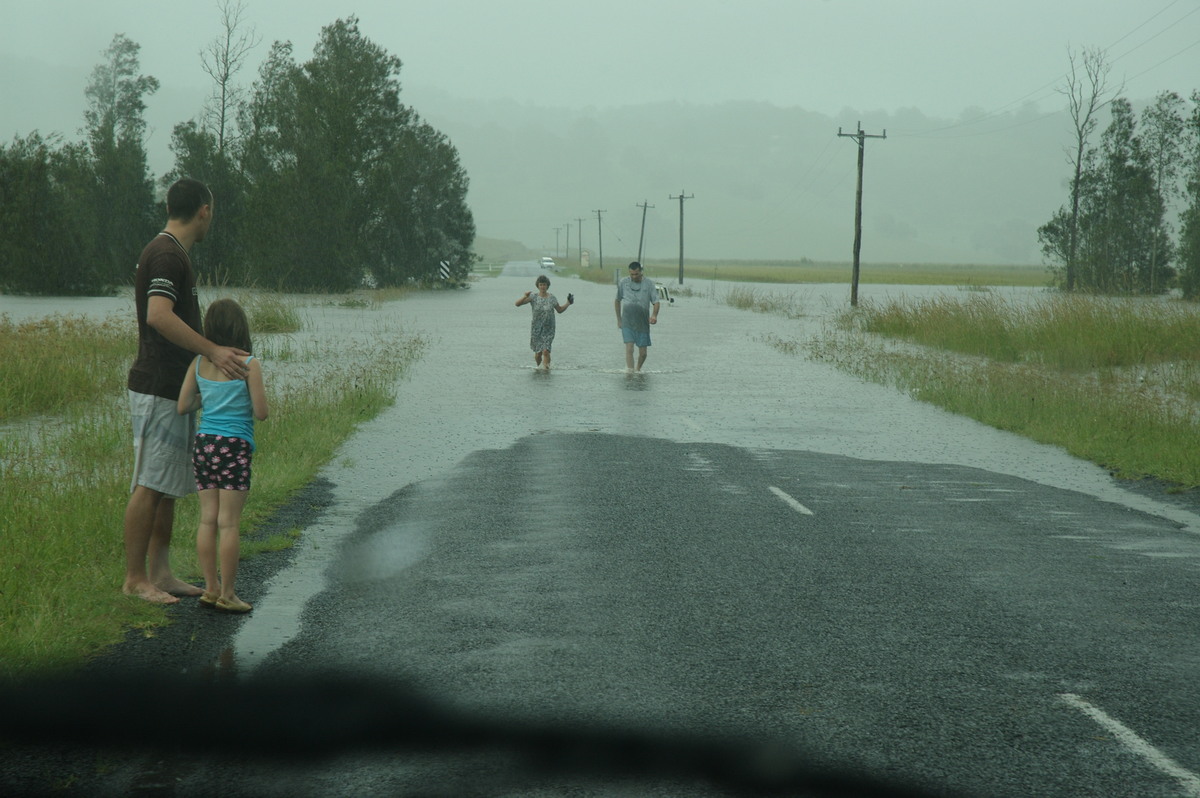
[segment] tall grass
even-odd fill
[[[805,313],[806,296],[799,296],[794,292],[784,295],[774,292],[746,286],[734,286],[725,293],[724,302],[735,308],[764,313],[774,313],[793,319],[803,317]]]
[[[893,385],[918,399],[1045,443],[1054,444],[1127,478],[1154,477],[1188,489],[1200,483],[1200,309],[1164,300],[1115,299],[1059,295],[1028,303],[979,297],[870,304],[843,313],[803,347],[807,353],[872,381]],[[785,352],[789,342],[771,340],[771,344]]]
[[[137,344],[130,325],[79,318],[5,326],[4,388],[27,398],[23,414],[11,414],[0,435],[0,542],[0,677],[75,666],[88,655],[122,639],[126,629],[135,628],[150,636],[167,618],[164,608],[121,594],[123,567],[122,519],[128,495],[131,448],[124,378]],[[397,331],[379,332],[387,341],[299,349],[287,346],[286,337],[262,336],[265,353],[280,339],[293,357],[289,363],[303,378],[273,379],[272,360],[264,358],[272,417],[256,428],[255,485],[244,515],[243,534],[253,536],[254,529],[314,475],[355,427],[393,402],[398,377],[425,350],[424,339]],[[196,501],[177,501],[172,563],[177,574],[192,581],[198,577],[195,555]],[[243,553],[287,544],[286,538],[244,547]],[[35,352],[40,364],[16,364],[18,351]],[[263,323],[259,311],[251,308],[252,323]],[[43,371],[61,375],[57,380],[40,376]]]
[[[1200,315],[1193,306],[1157,299],[1122,299],[1053,294],[1035,301],[1006,299],[991,294],[971,296],[962,301],[947,297],[918,300],[893,300],[883,303],[864,303],[861,323],[866,331],[949,350],[1009,362],[1036,362],[1062,369],[1078,370],[1200,360]]]
[[[131,322],[114,318],[97,322],[81,317],[58,315],[41,319],[17,323],[5,316],[0,317],[0,422],[37,413],[54,414],[81,403],[97,393],[115,394],[124,389],[124,376],[118,369],[122,364],[127,368],[136,349],[130,346]]]
[[[242,295],[236,298],[247,313],[251,328],[256,336],[274,333],[287,333],[299,331],[302,325],[302,318],[296,303],[274,294],[266,292],[255,292]]]

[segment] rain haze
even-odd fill
[[[642,203],[647,204],[646,257],[677,257],[680,193],[695,195],[687,206],[687,255],[694,258],[849,260],[853,213],[856,148],[838,129],[888,135],[866,146],[863,260],[882,262],[1040,263],[1035,231],[1065,202],[1068,168],[1063,150],[1071,135],[1062,94],[1070,49],[1104,48],[1114,83],[1138,109],[1164,90],[1190,96],[1200,74],[1200,6],[1194,0],[978,4],[934,0],[845,3],[813,0],[559,2],[528,0],[513,4],[455,0],[438,3],[285,3],[278,0],[246,0],[243,25],[262,38],[237,79],[249,86],[274,40],[291,41],[297,62],[307,60],[323,26],[356,15],[363,35],[402,60],[401,98],[453,141],[472,184],[469,199],[480,236],[515,241],[553,255],[601,247],[617,256],[636,251]],[[160,3],[49,0],[9,5],[0,32],[0,133],[7,139],[37,130],[75,139],[82,122],[88,76],[118,32],[140,45],[141,70],[162,83],[146,111],[150,168],[157,176],[171,167],[170,130],[179,122],[198,117],[210,87],[199,55],[221,32],[217,2],[167,7]]]

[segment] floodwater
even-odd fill
[[[438,479],[474,450],[506,448],[523,437],[549,432],[593,432],[654,437],[680,442],[716,443],[758,450],[803,450],[871,460],[955,464],[1011,475],[1165,517],[1191,530],[1200,530],[1200,518],[1183,508],[1125,490],[1103,469],[1070,456],[1060,448],[1038,444],[949,413],[798,355],[781,352],[765,342],[770,337],[800,341],[816,332],[824,318],[849,304],[849,285],[753,286],[793,297],[807,315],[797,320],[734,309],[719,300],[732,285],[685,278],[689,292],[661,310],[644,373],[628,374],[613,306],[614,288],[551,274],[551,292],[562,301],[573,292],[577,303],[558,317],[552,371],[535,370],[529,343],[530,310],[513,306],[540,273],[535,263],[513,263],[498,276],[479,279],[469,290],[427,292],[371,309],[352,309],[315,302],[303,310],[308,326],[301,336],[325,343],[366,336],[385,328],[422,334],[429,342],[424,356],[402,380],[395,405],[358,429],[320,474],[334,485],[334,502],[304,533],[291,566],[276,576],[238,629],[232,657],[244,675],[299,631],[303,607],[324,588],[326,571],[361,513],[409,484]],[[18,319],[57,313],[133,314],[129,296],[106,299],[31,299],[0,296],[0,313]],[[957,294],[956,288],[861,285],[859,300]],[[1002,296],[1031,297],[1035,289],[1000,289]],[[654,462],[646,462],[639,476],[653,480]],[[420,559],[420,547],[395,555]]]

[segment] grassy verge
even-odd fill
[[[990,297],[866,303],[836,316],[819,335],[802,342],[773,338],[767,342],[783,351],[806,354],[873,381],[894,386],[918,399],[1044,443],[1058,445],[1125,478],[1153,477],[1189,490],[1200,482],[1200,309],[1184,303],[1158,299],[1112,299],[1081,296],[1049,295],[1029,302],[1011,302]]]
[[[71,668],[104,647],[120,641],[128,628],[140,628],[148,635],[167,620],[164,609],[120,593],[123,570],[122,519],[127,498],[131,457],[124,378],[137,346],[132,321],[55,318],[19,325],[0,318],[0,343],[5,353],[0,388],[21,399],[25,411],[13,414],[10,401],[0,401],[7,411],[0,443],[0,505],[6,509],[0,527],[0,677]],[[254,329],[275,331],[256,335],[256,350],[265,362],[272,418],[258,426],[254,489],[243,516],[245,536],[314,476],[356,426],[393,403],[397,378],[423,352],[424,340],[392,330],[377,332],[378,342],[330,342],[328,348],[295,346],[290,338],[303,322],[298,308],[268,295],[246,302]],[[175,572],[187,580],[199,578],[194,549],[196,501],[178,501],[172,557]],[[242,557],[291,545],[297,532],[245,542]],[[279,379],[276,373],[287,370],[304,376]]]

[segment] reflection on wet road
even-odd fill
[[[1196,647],[1189,620],[1200,561],[1200,539],[1165,521],[1087,496],[965,466],[888,462],[795,450],[755,449],[599,431],[542,431],[503,448],[475,450],[444,475],[405,486],[362,512],[329,574],[328,586],[305,607],[303,629],[259,668],[269,682],[316,668],[336,668],[342,679],[416,689],[436,703],[478,718],[528,718],[583,727],[767,737],[800,747],[805,761],[846,767],[962,796],[1169,794],[1173,778],[1200,770],[1200,730],[1181,720],[1197,706]],[[480,792],[480,773],[448,751],[417,763],[408,757],[340,762],[269,776],[274,790],[361,792],[384,780],[394,794],[419,795],[436,783],[443,794],[534,794],[524,782]],[[1099,743],[1088,716],[1064,711],[1066,695],[1098,708],[1159,747]]]
[[[247,672],[298,631],[305,602],[323,589],[326,571],[342,539],[356,528],[361,514],[398,490],[445,474],[474,451],[505,448],[525,436],[550,432],[601,432],[672,440],[721,443],[749,449],[813,451],[876,460],[958,464],[1016,476],[1163,515],[1200,530],[1196,517],[1121,490],[1104,470],[1044,446],[981,425],[763,344],[768,334],[792,341],[812,333],[823,314],[846,303],[845,286],[779,287],[802,297],[811,317],[797,320],[736,310],[713,299],[728,288],[694,282],[695,296],[680,296],[660,313],[644,374],[626,374],[612,307],[615,288],[551,274],[551,293],[575,293],[576,305],[558,317],[552,372],[535,370],[528,344],[529,310],[513,304],[541,271],[530,263],[523,274],[482,279],[466,291],[431,292],[386,305],[379,311],[407,329],[423,332],[431,342],[426,354],[403,381],[396,406],[358,431],[323,474],[336,485],[334,505],[305,534],[292,569],[280,575],[240,629],[235,648],[241,668]],[[955,290],[864,286],[859,296]]]

